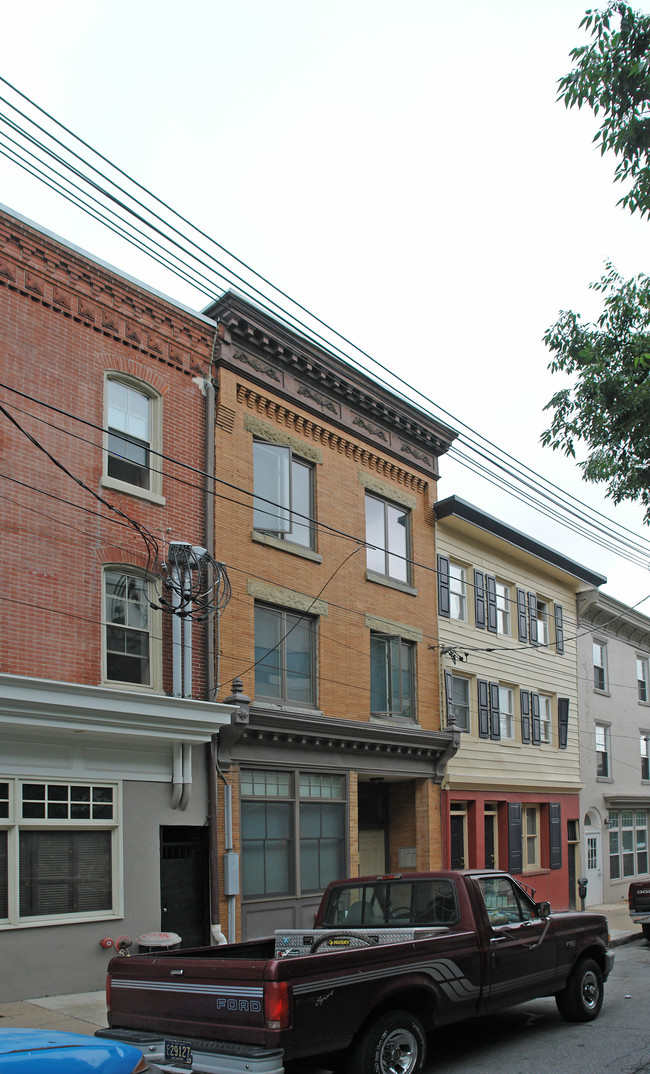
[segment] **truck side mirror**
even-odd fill
[[[551,914],[551,906],[550,902],[546,901],[542,901],[535,904],[535,908],[537,916],[541,919],[545,920],[549,918]]]

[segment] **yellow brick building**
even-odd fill
[[[227,850],[222,920],[237,918],[237,931],[246,938],[277,927],[310,925],[324,885],[339,875],[440,867],[440,783],[447,760],[458,746],[458,733],[440,728],[438,654],[431,646],[436,638],[436,585],[433,518],[439,456],[449,449],[454,432],[307,340],[291,332],[239,297],[229,293],[206,313],[219,323],[213,364],[216,394],[214,500],[215,555],[227,564],[233,592],[215,641],[219,701],[230,693],[230,683],[239,677],[252,704],[219,735],[220,813]]]

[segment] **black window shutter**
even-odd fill
[[[529,635],[530,643],[534,645],[538,645],[537,597],[535,593],[529,591],[528,596],[528,607]]]
[[[541,734],[540,713],[539,694],[531,692],[530,698],[531,700],[532,726],[532,741],[533,745],[537,745],[541,744]]]
[[[487,574],[485,580],[486,584],[487,604],[487,630],[493,633],[497,633],[497,609],[496,586],[496,577]]]
[[[549,803],[549,863],[550,869],[560,869],[562,866],[562,838],[561,815],[561,807],[560,803]]]
[[[521,719],[521,736],[523,744],[529,744],[531,740],[530,702],[530,693],[526,690],[520,690],[520,697]]]
[[[485,585],[484,573],[475,569],[474,574],[475,613],[475,624],[477,628],[484,629],[486,625]]]
[[[500,720],[499,697],[499,688],[498,683],[489,683],[490,719],[490,737],[493,739],[500,739]]]
[[[522,872],[523,864],[522,835],[522,808],[521,803],[511,802],[508,805],[508,869],[510,873],[516,874]]]
[[[564,639],[563,616],[563,609],[561,605],[556,604],[554,607],[555,627],[555,634],[556,650],[558,654],[564,654]]]
[[[446,714],[447,726],[456,722],[454,721],[452,710],[453,696],[453,681],[452,672],[446,669],[444,673],[446,704]]]
[[[437,558],[438,580],[438,611],[440,616],[450,617],[450,565],[449,558],[439,554]]]
[[[520,642],[527,642],[528,638],[528,619],[526,593],[523,589],[517,588],[516,592],[517,600],[518,622],[518,638]]]
[[[489,685],[487,681],[478,679],[477,683],[478,697],[478,720],[479,738],[490,738],[490,717],[489,694]]]
[[[568,731],[569,709],[569,698],[558,698],[558,743],[560,749],[566,749],[568,745]]]

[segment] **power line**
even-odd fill
[[[494,477],[480,460],[489,461],[490,466],[498,465],[516,481],[530,486],[531,479],[538,498],[540,489],[544,488],[543,498],[555,503],[560,510],[566,511],[568,505],[572,504],[571,512],[582,520],[583,529],[574,530],[604,547],[608,547],[591,535],[594,531],[593,520],[595,514],[607,523],[610,539],[620,543],[620,549],[615,552],[633,562],[646,564],[647,560],[635,558],[629,554],[628,541],[624,534],[632,534],[632,531],[582,503],[575,497],[562,491],[554,484],[517,460],[480,434],[476,434],[464,423],[455,418],[424,394],[402,379],[324,321],[313,314],[264,277],[255,272],[252,268],[158,198],[149,190],[91,147],[33,101],[4,79],[0,79],[15,93],[76,142],[106,164],[143,194],[194,232],[203,240],[207,241],[265,286],[272,288],[275,293],[347,346],[390,376],[391,382],[388,386],[399,396],[414,406],[413,394],[418,397],[463,428],[470,431],[471,435],[459,437],[459,443],[478,456],[479,475],[496,484]],[[162,248],[160,238],[182,250],[186,258],[191,257],[207,268],[204,258],[223,269],[226,275],[214,268],[209,269],[222,279],[234,280],[239,287],[243,287],[245,292],[257,304],[291,328],[306,332],[309,339],[320,342],[342,355],[346,360],[367,369],[360,362],[317,330],[313,330],[306,322],[247,280],[239,273],[215,258],[178,228],[164,220],[161,215],[144,204],[141,199],[128,193],[118,183],[104,175],[101,171],[70,147],[50,133],[5,98],[1,98],[11,109],[74,157],[120,192],[124,196],[132,200],[135,205],[128,205],[115,195],[104,189],[94,180],[82,174],[76,166],[64,161],[60,155],[45,147],[43,143],[24,132],[14,120],[5,120],[14,132],[23,134],[31,140],[31,144],[54,157],[60,167],[67,168],[107,199],[111,205],[111,211],[115,212],[114,206],[137,219],[157,235],[156,244]],[[188,282],[214,297],[214,287],[206,289],[197,277],[191,274],[197,271],[175,253],[166,253],[182,262],[179,269],[171,268],[165,257],[161,262],[160,250],[156,251],[149,248],[138,239],[126,239],[140,244],[139,248],[158,260]],[[534,496],[524,500],[529,506],[563,525],[567,525],[566,519],[555,512],[551,514]],[[457,449],[452,447],[449,457],[457,457],[461,464],[471,468],[470,459]],[[189,252],[179,239],[189,244],[192,249],[199,251],[201,257]],[[515,490],[501,483],[502,489],[513,496]],[[395,382],[408,389],[408,394],[394,388]],[[142,212],[153,216],[153,222],[144,218]],[[162,230],[167,227],[173,234],[168,235]],[[379,378],[381,383],[389,383]]]

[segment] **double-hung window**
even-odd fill
[[[152,613],[149,603],[149,582],[140,574],[117,567],[104,569],[104,649],[105,677],[107,681],[149,687],[154,686],[154,671],[152,663]]]
[[[241,813],[242,883],[244,900],[303,895],[322,891],[330,881],[346,875],[346,783],[344,775],[316,772],[242,769],[240,779]]]
[[[144,383],[110,373],[106,378],[105,397],[106,447],[105,464],[105,477],[108,483],[125,491],[154,495],[161,492],[161,468],[155,461],[151,453],[161,451],[161,401],[159,396]]]
[[[514,740],[514,691],[511,687],[499,685],[499,709],[500,731],[501,739]]]
[[[315,648],[316,620],[310,616],[271,605],[255,603],[255,689],[256,697],[297,705],[316,706]]]
[[[646,781],[650,780],[650,734],[644,734],[642,733],[640,737],[641,778]]]
[[[505,635],[510,635],[510,592],[509,587],[497,581],[496,589],[497,633]]]
[[[524,830],[523,834],[524,864],[524,871],[528,869],[533,869],[539,867],[540,861],[539,826],[539,807],[535,806],[525,806],[523,812]]]
[[[257,440],[253,442],[254,483],[253,526],[256,531],[268,534],[282,540],[308,548],[314,548],[314,469],[312,465],[292,452],[289,446]]]
[[[607,648],[605,644],[597,642],[593,642],[593,665],[594,689],[601,691],[607,691]]]
[[[366,511],[367,567],[369,571],[406,584],[411,584],[410,553],[410,511],[406,508],[392,503],[377,496],[366,493],[365,505]]]
[[[611,774],[610,739],[610,729],[608,725],[596,724],[595,729],[596,771],[597,777],[605,778],[609,778]]]
[[[541,646],[548,645],[549,641],[548,612],[548,604],[538,598],[537,601],[537,643]]]
[[[643,703],[650,701],[650,697],[648,681],[648,666],[649,668],[648,658],[644,657],[638,657],[636,661],[637,677],[638,700]]]
[[[456,675],[450,674],[449,679],[451,690],[451,697],[447,699],[449,716],[453,716],[453,722],[463,731],[470,732],[470,683],[469,679]]]
[[[465,568],[455,563],[451,562],[449,566],[450,608],[450,618],[462,621],[467,621],[467,592],[466,573]]]
[[[114,916],[119,910],[116,888],[118,842],[118,785],[101,782],[80,782],[38,781],[7,779],[0,782],[0,923],[19,925],[31,922],[46,924],[72,919],[85,920]]]
[[[373,632],[370,636],[371,660],[370,672],[371,684],[370,711],[375,716],[415,718],[416,713],[415,696],[415,643],[400,637]]]
[[[551,744],[552,734],[552,701],[551,697],[540,694],[539,699],[540,731],[540,739],[541,743]]]

